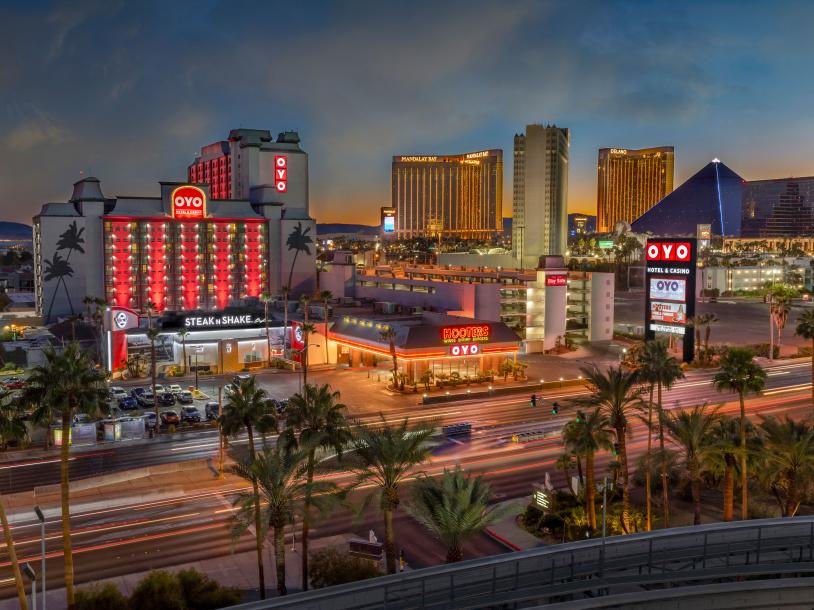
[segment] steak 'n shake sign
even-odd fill
[[[178,187],[172,191],[171,199],[172,205],[172,216],[177,219],[184,220],[201,220],[205,218],[206,214],[206,196],[204,192],[201,188],[190,185],[186,185]]]
[[[249,314],[224,314],[220,315],[184,316],[184,328],[204,329],[247,327],[259,326],[265,324],[265,319],[261,316],[257,316]]]

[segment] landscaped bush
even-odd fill
[[[127,599],[113,584],[108,584],[103,586],[94,586],[89,589],[77,591],[75,596],[76,610],[129,610],[129,604]]]
[[[315,588],[321,588],[375,577],[382,574],[377,564],[370,560],[352,556],[333,548],[327,548],[310,553],[310,564],[309,569],[311,585]]]

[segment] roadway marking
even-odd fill
[[[805,389],[811,388],[811,383],[807,383],[794,386],[790,386],[786,388],[765,391],[761,394],[766,395],[772,395],[777,394],[797,391]]]

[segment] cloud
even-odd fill
[[[44,145],[53,146],[58,146],[70,140],[69,131],[58,125],[52,119],[42,116],[27,121],[18,125],[2,138],[3,145],[13,152],[28,152],[36,149]]]

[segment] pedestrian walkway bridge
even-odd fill
[[[441,610],[485,608],[567,610],[602,608],[657,608],[661,610],[685,608],[814,608],[814,516],[800,517],[711,524],[623,536],[587,540],[434,567],[237,606],[241,610]]]

